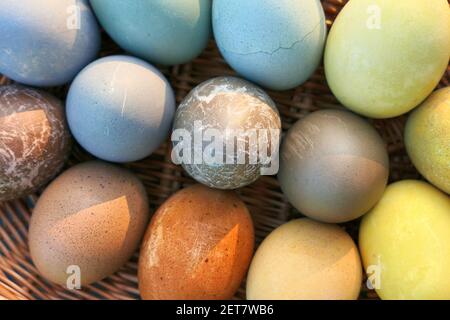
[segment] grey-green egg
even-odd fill
[[[385,143],[375,129],[368,123],[361,118],[349,112],[338,110],[322,110],[313,113],[298,121],[288,132],[283,142],[280,153],[280,170],[278,176],[282,190],[292,205],[303,214],[317,220],[332,223],[346,222],[358,218],[368,211],[381,197],[387,184],[389,172],[389,161]]]

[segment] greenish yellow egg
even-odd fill
[[[450,12],[447,0],[350,0],[336,19],[330,32],[325,49],[325,70],[328,83],[331,89],[340,102],[353,111],[372,118],[388,118],[398,116],[411,110],[418,105],[433,91],[447,68],[450,54]]]
[[[450,86],[433,93],[421,106],[410,115],[405,130],[405,144],[409,155],[414,164],[423,176],[433,184],[450,195]]]

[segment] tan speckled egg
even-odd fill
[[[172,138],[174,142],[174,157],[195,180],[212,188],[225,189],[234,189],[242,187],[251,183],[258,179],[261,174],[276,174],[278,170],[278,162],[273,161],[269,163],[265,161],[272,155],[278,155],[281,126],[281,121],[276,105],[268,95],[263,90],[249,82],[235,77],[219,77],[204,82],[192,90],[178,107],[175,117]],[[178,138],[183,133],[189,133],[188,137]],[[180,146],[187,150],[180,151]],[[268,155],[266,159],[260,155]]]
[[[234,192],[216,190],[200,185],[195,185],[175,193],[158,210],[152,219],[150,226],[146,232],[140,254],[138,274],[140,294],[143,299],[173,299],[177,300],[186,299],[231,299],[236,292],[248,268],[253,251],[254,243],[254,232],[251,218],[245,205]]]
[[[16,85],[0,86],[0,201],[15,199],[35,191],[49,181],[62,167],[70,151],[71,142],[70,135],[66,122],[62,103],[56,98],[45,92]]]
[[[247,280],[247,299],[252,300],[280,299],[295,300],[349,300],[356,299],[359,295],[362,278],[362,269],[359,254],[355,244],[348,234],[336,225],[326,224],[304,218],[291,221],[274,230],[263,242],[257,251],[251,264]]]
[[[115,272],[132,256],[139,244],[149,220],[148,200],[143,184],[131,173],[124,169],[102,162],[94,161],[80,164],[64,172],[48,186],[37,202],[31,218],[29,232],[29,246],[32,259],[39,272],[47,279],[62,285],[77,284],[77,276],[81,275],[80,284],[86,285],[104,278]]]

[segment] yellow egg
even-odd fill
[[[382,299],[450,299],[450,198],[442,192],[425,182],[410,180],[393,183],[388,187],[379,203],[375,206],[371,212],[364,216],[360,229],[359,240],[360,250],[365,269],[368,273],[369,279]]]
[[[390,118],[406,113],[421,103],[433,90],[440,80],[448,65],[450,53],[450,12],[447,0],[350,0],[337,17],[330,32],[325,49],[325,70],[328,83],[331,89],[340,102],[353,111],[369,117],[378,118]]]
[[[251,264],[247,281],[247,299],[252,300],[280,299],[295,300],[348,300],[355,299],[359,296],[362,274],[361,262],[357,248],[353,241],[346,232],[336,225],[321,223],[306,218],[291,221],[274,230],[263,242],[257,251]]]
[[[408,120],[405,130],[405,144],[409,155],[412,161],[421,174],[427,178],[430,182],[445,192],[450,194],[450,87],[435,91],[419,108],[412,113]]]

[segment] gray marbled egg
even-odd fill
[[[281,121],[275,104],[272,100],[263,90],[247,81],[233,77],[219,77],[207,81],[199,85],[190,92],[178,108],[175,118],[172,139],[174,146],[172,157],[175,163],[181,164],[188,173],[197,181],[211,187],[221,189],[233,189],[245,186],[255,181],[261,174],[268,175],[278,173],[278,155]]]
[[[49,181],[62,167],[70,151],[70,135],[66,122],[62,103],[56,98],[47,93],[33,89],[14,85],[0,86],[0,201],[9,200],[31,193]]]

